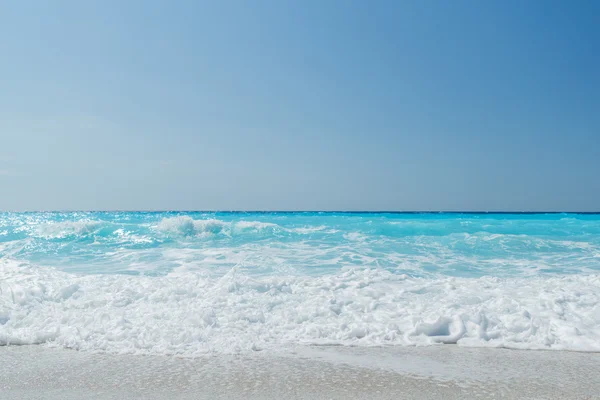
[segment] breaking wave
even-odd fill
[[[85,212],[77,213],[0,213],[0,345],[45,344],[83,350],[132,353],[195,355],[285,348],[290,345],[401,346],[448,344],[533,349],[600,351],[600,215],[461,215],[437,214],[413,215],[324,213]]]
[[[306,234],[318,231],[321,229],[300,227],[302,228],[285,228],[273,223],[254,221],[241,220],[237,221],[226,221],[215,219],[194,219],[188,216],[176,216],[178,217],[163,218],[157,226],[159,231],[189,236],[200,235],[224,235],[228,236],[249,233],[264,233],[268,234],[287,233],[291,233]]]
[[[173,354],[189,356],[210,352],[225,353],[276,348],[294,344],[373,346],[429,345],[451,343],[461,346],[486,346],[525,349],[600,351],[600,276],[579,276],[502,279],[489,277],[422,279],[393,274],[380,270],[345,270],[333,275],[252,277],[233,269],[222,277],[209,277],[201,273],[177,272],[161,277],[114,275],[74,275],[48,268],[19,264],[15,261],[4,259],[0,263],[0,345],[48,344],[82,350],[124,353]]]

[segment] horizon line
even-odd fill
[[[134,212],[145,213],[241,213],[273,213],[288,214],[295,213],[352,214],[589,214],[600,214],[600,211],[550,211],[546,210],[532,211],[512,211],[484,210],[480,211],[470,210],[217,210],[153,209],[96,209],[74,209],[70,210],[25,210],[21,211],[5,210],[0,210],[0,213],[75,213],[79,212],[92,213],[130,213]]]

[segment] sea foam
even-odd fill
[[[43,344],[82,350],[131,353],[194,355],[280,349],[299,344],[357,346],[415,346],[447,344],[533,349],[600,351],[600,215],[409,214],[142,212],[87,212],[83,213],[0,213],[0,345]]]
[[[224,353],[280,348],[295,344],[374,346],[456,344],[463,346],[590,351],[600,351],[600,276],[576,276],[503,279],[490,277],[425,279],[396,275],[380,270],[347,270],[324,276],[287,276],[253,277],[240,273],[236,268],[219,278],[188,272],[175,272],[163,277],[112,275],[73,275],[50,268],[20,264],[13,260],[3,259],[0,265],[0,345],[47,344],[82,350],[124,353],[196,355],[209,352]]]

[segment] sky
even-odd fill
[[[600,211],[600,2],[594,1],[303,1],[39,1],[0,1],[0,210],[397,210]]]

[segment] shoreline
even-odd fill
[[[233,398],[270,399],[377,399],[404,398],[427,399],[432,398],[575,399],[592,399],[600,393],[600,353],[592,353],[474,348],[464,348],[450,345],[423,347],[368,348],[315,346],[310,347],[298,346],[288,351],[243,353],[235,355],[211,355],[195,358],[154,355],[123,355],[83,352],[40,345],[0,346],[0,398],[5,399],[77,399],[82,398],[105,399],[210,399]]]

